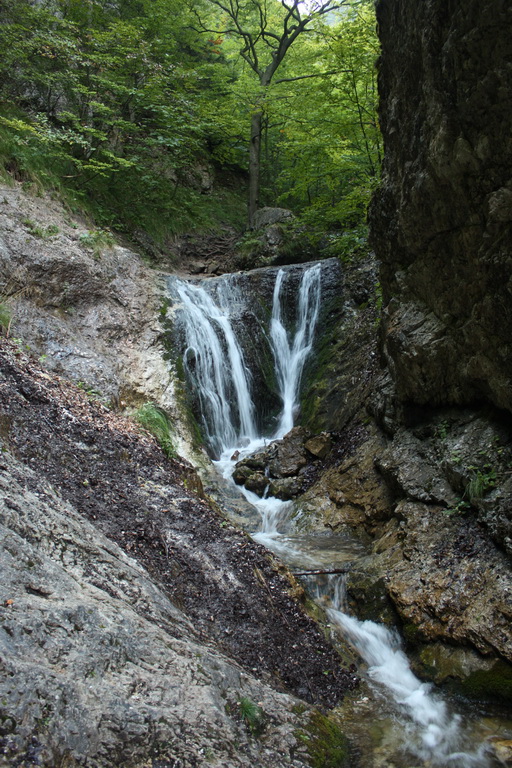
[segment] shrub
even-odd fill
[[[256,704],[246,697],[241,697],[238,703],[239,707],[240,716],[247,727],[254,736],[260,735],[264,729],[264,713],[261,707]]]

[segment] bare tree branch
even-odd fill
[[[281,78],[274,81],[276,85],[277,84],[296,81],[305,79],[335,75],[341,72],[347,72],[350,70],[341,70],[337,69],[331,71],[304,75],[285,78]]]

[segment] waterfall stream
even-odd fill
[[[281,438],[293,427],[298,404],[297,400],[303,367],[312,350],[320,306],[321,282],[321,266],[318,264],[305,271],[299,288],[296,325],[294,333],[289,333],[282,320],[282,311],[281,290],[286,275],[282,269],[277,274],[274,291],[271,324],[271,332],[272,348],[282,404],[282,408],[278,428],[274,437]]]
[[[232,319],[235,308],[245,302],[230,275],[220,281],[197,285],[177,280],[174,289],[182,304],[181,319],[185,335],[184,364],[199,400],[205,434],[217,458],[216,465],[220,473],[229,481],[236,460],[248,455],[270,440],[282,437],[292,428],[298,405],[301,378],[305,363],[313,348],[321,301],[321,263],[304,268],[298,288],[295,319],[285,321],[283,292],[288,276],[285,270],[276,270],[269,334],[281,404],[277,427],[267,438],[259,434],[256,426],[257,406],[253,399],[251,376]],[[327,594],[316,585],[307,583],[324,605],[327,599],[329,618],[332,624],[357,651],[365,663],[368,683],[378,693],[385,690],[404,762],[382,763],[378,765],[408,766],[415,765],[461,768],[487,767],[495,764],[479,744],[481,737],[472,738],[470,731],[432,688],[415,677],[396,633],[371,621],[361,621],[345,612],[343,586],[338,577],[327,579]],[[277,553],[289,566],[303,570],[344,565],[363,555],[357,542],[334,536],[304,536],[295,532],[290,517],[291,502],[283,502],[273,498],[261,498],[241,487],[247,500],[256,507],[261,517],[260,530],[253,536]]]
[[[230,317],[234,307],[241,299],[235,285],[228,279],[215,284],[216,292],[211,296],[206,286],[198,285],[179,280],[174,284],[183,308],[183,317],[186,322],[186,334],[187,344],[183,355],[184,367],[193,383],[199,398],[207,441],[215,451],[222,453],[227,447],[250,442],[256,438],[256,428],[254,418],[254,406],[250,391],[250,373],[245,363],[242,349],[236,337]]]

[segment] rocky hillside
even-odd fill
[[[300,737],[316,720],[311,705],[332,706],[355,681],[304,612],[295,585],[271,557],[228,523],[211,504],[190,491],[201,486],[188,463],[170,461],[122,415],[123,408],[153,399],[170,413],[176,446],[190,450],[180,424],[179,392],[165,359],[161,276],[134,254],[67,216],[52,200],[26,197],[20,186],[2,189],[0,204],[0,297],[11,311],[10,342],[2,342],[0,389],[1,513],[6,578],[2,600],[2,677],[0,733],[4,765],[134,766],[306,766],[312,759]],[[502,1],[383,0],[377,3],[383,49],[380,66],[381,116],[386,152],[382,185],[371,209],[372,237],[380,268],[383,303],[377,363],[372,266],[355,266],[344,272],[346,298],[333,314],[339,322],[319,350],[302,403],[308,427],[327,430],[320,453],[311,450],[312,432],[293,433],[294,470],[274,472],[278,494],[298,499],[304,526],[319,530],[365,529],[375,554],[368,571],[348,577],[349,603],[361,617],[397,618],[422,674],[482,700],[512,702],[512,428],[510,276],[511,158],[509,114],[512,10]],[[272,446],[255,459],[265,488],[278,450]],[[243,715],[243,701],[258,703],[251,716]],[[79,382],[78,389],[55,375]]]
[[[309,765],[309,754],[296,735],[310,727],[314,711],[289,693],[311,703],[333,706],[357,681],[301,606],[302,590],[264,549],[224,520],[209,504],[187,489],[195,475],[189,466],[165,458],[153,439],[76,387],[46,372],[15,343],[0,339],[0,509],[2,578],[0,646],[0,765],[89,766],[232,766]]]

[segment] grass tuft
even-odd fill
[[[263,709],[248,698],[246,697],[241,697],[238,703],[240,716],[247,727],[254,736],[258,736],[263,732],[265,725],[265,719]]]
[[[8,306],[4,303],[0,301],[0,330],[7,335],[9,330],[12,318],[11,312]]]

